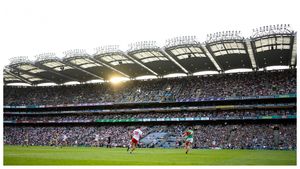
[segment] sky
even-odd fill
[[[17,0],[0,0],[0,17],[1,21],[0,32],[0,39],[1,67],[9,64],[9,58],[17,56],[27,56],[32,60],[34,56],[42,53],[53,52],[62,57],[62,52],[71,49],[86,49],[91,55],[95,47],[107,45],[120,45],[120,49],[124,51],[129,49],[128,44],[139,41],[156,41],[158,46],[164,46],[167,39],[179,36],[195,35],[200,42],[206,41],[206,34],[220,31],[233,30],[241,30],[244,37],[250,37],[253,28],[273,24],[291,24],[292,28],[296,30],[298,18],[296,18],[298,9],[295,1],[291,0],[280,1],[276,0],[253,0],[249,1],[231,0],[212,0],[206,1],[192,0],[100,0]]]

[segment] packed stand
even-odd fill
[[[55,144],[53,140],[58,139],[58,145],[62,145],[63,137],[65,134],[67,137],[67,146],[96,146],[95,141],[96,135],[100,135],[99,146],[105,146],[109,144],[108,142],[109,136],[111,140],[111,146],[116,147],[123,147],[128,145],[130,141],[130,136],[132,132],[135,128],[135,126],[128,127],[120,126],[111,126],[89,127],[12,127],[4,126],[4,144],[17,145],[25,145],[24,140],[29,139],[29,145],[38,145],[49,146]],[[142,127],[143,132],[146,136],[149,133],[151,128],[143,126]]]
[[[246,123],[234,124],[204,124],[192,126],[194,130],[194,139],[193,148],[209,148],[232,149],[296,149],[296,124],[250,124]],[[76,127],[78,126],[60,127],[44,127],[4,126],[4,144],[15,145],[25,145],[24,141],[27,137],[29,141],[29,145],[53,145],[52,139],[58,137],[59,142],[58,145],[62,145],[62,136],[67,135],[67,146],[95,146],[94,142],[96,134],[100,135],[100,146],[106,146],[108,137],[111,137],[111,143],[113,147],[125,147],[129,144],[130,138],[130,132],[134,130],[137,126],[100,126],[96,127],[86,126]],[[167,132],[169,136],[175,137],[178,141],[183,142],[182,134],[188,126],[184,125],[157,125],[155,126],[143,126],[142,130],[145,136],[153,132]],[[157,144],[162,144],[162,142],[157,142]]]
[[[189,99],[213,97],[246,96],[257,96],[283,94],[296,94],[296,70],[284,70],[286,71],[266,72],[256,72],[237,74],[222,74],[207,76],[197,76],[165,79],[158,79],[143,81],[128,81],[118,85],[114,85],[109,83],[97,84],[86,84],[70,86],[31,87],[18,87],[4,86],[4,105],[50,105],[69,104],[92,103],[115,102],[119,103],[126,102],[172,101],[185,99]]]
[[[226,124],[211,126],[213,125],[200,126],[195,126],[197,129],[195,133],[195,143],[194,147],[201,148],[208,148],[210,147],[214,148],[245,149],[271,149],[275,148],[284,149],[296,149],[296,124],[260,124],[256,125],[250,124],[245,123],[240,125],[226,125]]]

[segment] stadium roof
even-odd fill
[[[50,83],[63,84],[70,81],[85,82],[93,80],[108,80],[114,77],[136,78],[142,76],[155,76],[162,77],[169,74],[179,73],[184,74],[192,74],[204,71],[214,71],[223,72],[234,69],[249,69],[256,70],[272,66],[286,66],[295,67],[297,54],[296,47],[296,32],[292,31],[288,25],[271,25],[253,29],[252,37],[246,38],[241,36],[241,32],[237,31],[226,31],[209,34],[206,41],[202,43],[196,40],[196,36],[188,36],[178,37],[167,40],[165,47],[158,47],[154,41],[147,41],[132,43],[128,51],[120,51],[117,46],[107,46],[96,48],[94,54],[89,54],[84,50],[77,49],[64,52],[64,58],[59,58],[53,53],[48,53],[37,55],[35,61],[31,61],[25,56],[12,58],[10,64],[4,68],[4,83],[25,83],[33,85],[44,83]]]

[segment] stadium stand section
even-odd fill
[[[109,136],[113,147],[126,147],[129,143],[131,131],[141,125],[144,136],[140,143],[140,147],[180,148],[183,144],[182,134],[188,127],[192,127],[195,131],[193,148],[249,149],[296,149],[296,53],[294,47],[296,43],[296,33],[287,28],[280,30],[280,28],[273,31],[254,32],[252,37],[245,39],[236,32],[226,32],[209,35],[207,41],[202,44],[197,42],[194,37],[169,39],[164,48],[158,48],[153,42],[142,45],[136,42],[127,52],[123,52],[114,47],[99,48],[95,55],[91,56],[82,50],[69,51],[65,52],[66,57],[60,59],[51,54],[38,55],[36,62],[20,57],[4,69],[4,144],[15,145],[24,145],[27,138],[29,145],[54,145],[54,139],[58,140],[58,145],[62,145],[62,135],[68,136],[68,146],[96,146],[94,142],[96,134],[100,135],[100,146],[107,146]],[[98,79],[107,80],[112,76],[122,76],[131,78],[131,80],[115,85],[108,82],[93,84],[84,83],[89,80]],[[77,81],[83,83],[77,85],[39,86],[35,85],[46,82],[52,82],[62,84],[69,81]],[[252,72],[225,73],[225,71],[238,68],[250,68]],[[172,73],[186,73],[187,77],[161,78],[165,75]],[[285,65],[290,69],[280,70],[267,70],[266,66]],[[192,73],[209,70],[218,72],[218,74],[197,76]],[[138,80],[134,78],[143,75],[153,75],[160,78],[148,80]],[[8,86],[14,82],[24,82],[33,86]]]
[[[292,94],[296,93],[296,71],[295,70],[290,70],[270,72],[261,72],[237,74],[227,74],[202,77],[203,76],[195,77],[178,78],[170,79],[161,79],[145,81],[135,81],[125,82],[121,85],[117,87],[108,83],[102,84],[89,84],[69,86],[37,87],[23,87],[7,86],[5,87],[4,100],[5,105],[11,105],[15,106],[22,105],[49,105],[70,104],[93,103],[97,103],[114,102],[118,103],[127,102],[144,102],[155,101],[160,102],[165,101],[186,100],[191,99],[215,97],[258,96],[264,96],[286,94]]]

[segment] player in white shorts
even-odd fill
[[[99,141],[100,137],[99,134],[96,134],[95,137],[95,141],[94,139],[95,143],[95,146],[98,147],[99,147]]]
[[[63,143],[61,147],[63,146],[67,146],[67,138],[68,138],[64,133],[63,137],[63,141],[62,139]]]
[[[22,146],[26,145],[24,146],[28,147],[29,143],[29,135],[30,134],[26,133],[24,141],[24,144]]]
[[[133,131],[133,135],[131,141],[131,149],[130,153],[131,153],[135,150],[138,143],[141,138],[143,133],[140,129],[140,127],[139,127]]]

